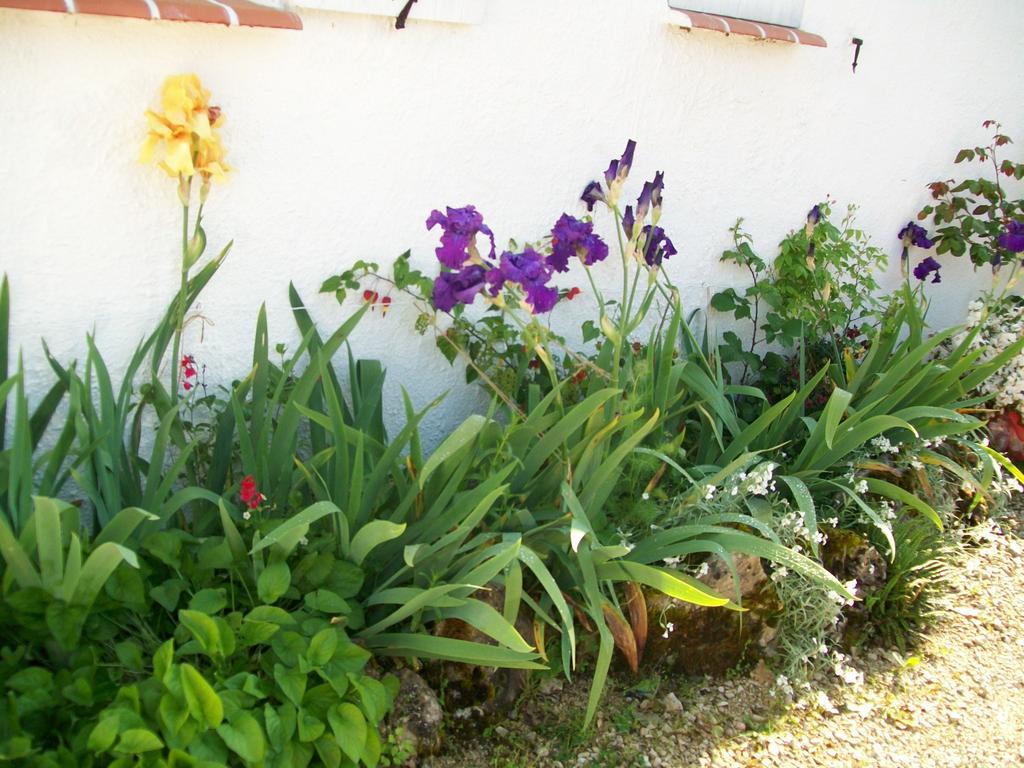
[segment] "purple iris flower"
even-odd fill
[[[820,221],[821,215],[820,205],[816,205],[808,212],[806,221],[808,226],[812,227],[816,226]]]
[[[468,250],[478,232],[485,234],[490,238],[490,258],[494,258],[495,250],[494,236],[491,229],[484,224],[482,216],[471,204],[461,208],[446,207],[447,214],[443,214],[438,210],[434,210],[425,222],[428,230],[437,225],[442,226],[441,246],[435,250],[436,256],[441,263],[452,269],[459,269],[469,257]]]
[[[546,263],[558,272],[568,271],[568,261],[573,256],[577,256],[588,266],[604,259],[608,254],[608,247],[600,237],[593,233],[593,224],[573,217],[564,213],[555,224],[551,231],[552,245],[552,252]]]
[[[586,204],[588,212],[592,212],[593,208],[596,203],[605,201],[605,195],[600,183],[596,181],[591,181],[585,188],[581,196],[581,200]]]
[[[1024,221],[1010,221],[1007,225],[1006,232],[998,237],[998,242],[999,246],[1013,253],[1019,253],[1024,252]]]
[[[934,241],[928,238],[926,230],[922,227],[909,221],[906,226],[900,230],[898,236],[905,248],[911,245],[924,249],[931,249],[934,245]]]
[[[941,279],[939,271],[942,265],[933,258],[933,257],[929,256],[924,259],[914,268],[913,273],[918,280],[924,281],[932,272],[934,275],[931,281],[933,283],[940,283]]]
[[[632,164],[636,143],[634,140],[630,139],[627,143],[626,148],[618,160],[612,160],[604,175],[607,184],[610,185],[615,181],[623,182],[627,177]]]
[[[666,235],[664,229],[658,226],[648,225],[643,228],[644,243],[643,252],[645,261],[650,267],[660,266],[663,260],[675,255],[677,251],[670,239]]]
[[[500,272],[504,281],[519,283],[526,294],[526,299],[536,314],[550,311],[558,301],[558,289],[547,284],[552,274],[552,268],[541,254],[528,246],[522,253],[505,252],[501,255]]]
[[[457,304],[472,304],[476,296],[484,288],[487,271],[484,267],[477,265],[470,265],[456,272],[445,272],[438,275],[434,282],[433,293],[433,303],[436,308],[443,311],[449,311]]]

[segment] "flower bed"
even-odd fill
[[[256,319],[251,370],[221,394],[207,387],[199,349],[182,349],[194,305],[229,253],[208,257],[203,217],[213,182],[231,173],[217,131],[224,117],[194,75],[168,79],[143,152],[176,181],[182,216],[180,291],[116,383],[91,338],[82,370],[49,357],[55,383],[30,411],[22,365],[8,369],[9,286],[0,289],[0,400],[13,428],[0,433],[0,551],[5,567],[0,608],[5,627],[0,670],[7,696],[0,755],[27,765],[372,765],[400,763],[410,755],[401,731],[379,731],[401,688],[423,686],[417,670],[480,711],[496,714],[495,688],[521,683],[525,673],[571,676],[585,666],[591,682],[582,723],[594,720],[615,658],[635,674],[659,640],[675,642],[695,615],[741,639],[726,666],[755,653],[789,681],[826,664],[843,671],[844,642],[907,638],[927,615],[929,593],[916,580],[941,550],[944,532],[996,511],[1021,471],[986,443],[982,405],[1021,357],[1024,339],[1008,339],[991,353],[978,344],[984,324],[929,333],[923,282],[939,276],[927,258],[900,290],[877,298],[870,270],[885,258],[854,225],[854,209],[834,223],[831,200],[814,205],[771,262],[758,256],[738,223],[725,259],[747,269],[753,284],[717,294],[711,307],[752,325],[749,343],[734,332],[710,339],[683,304],[663,265],[680,251],[660,222],[666,184],[661,171],[642,185],[636,203],[622,206],[637,145],[632,142],[581,195],[588,214],[560,213],[547,235],[503,249],[473,205],[432,211],[425,226],[439,231],[438,274],[419,272],[407,253],[387,269],[363,261],[323,283],[351,313],[330,332],[315,327],[293,285],[289,297],[302,342],[293,352],[271,345],[264,308]],[[417,411],[405,397],[406,422],[393,436],[384,428],[384,369],[373,360],[335,361],[355,326],[402,300],[418,306],[417,332],[434,334],[439,350],[492,396],[491,408],[458,424],[429,456],[421,448],[419,425],[436,403]],[[987,241],[989,264],[1015,253],[1018,204],[996,195]],[[580,328],[583,344],[570,344],[546,319],[566,301],[590,301],[597,315]],[[944,229],[934,239],[912,222],[899,235],[905,248],[965,249]],[[614,296],[600,290],[596,270],[616,271]],[[600,234],[601,217],[608,217],[615,249]],[[559,285],[566,275],[590,288]]]

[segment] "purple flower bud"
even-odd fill
[[[622,228],[627,239],[632,239],[634,233],[635,223],[636,220],[634,215],[632,206],[626,206],[622,219]]]
[[[600,183],[596,181],[591,181],[585,188],[581,195],[581,199],[586,205],[588,211],[592,211],[595,204],[600,201],[602,202],[606,199]]]
[[[611,161],[608,168],[605,173],[606,184],[610,186],[615,181],[621,183],[625,181],[628,176],[633,160],[636,142],[632,139],[627,142],[626,148],[619,159]]]
[[[999,246],[1012,253],[1019,253],[1024,252],[1024,222],[1015,220],[1008,222],[1006,230],[998,239]]]
[[[818,224],[821,218],[821,214],[820,205],[814,205],[807,215],[806,221],[808,226],[812,228]]]

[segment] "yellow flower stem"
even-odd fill
[[[191,189],[191,177],[183,185],[185,193],[182,202],[183,217],[182,222],[182,248],[180,286],[176,302],[176,322],[173,340],[172,353],[170,368],[170,396],[172,404],[176,403],[178,399],[178,378],[181,348],[181,340],[184,324],[186,296],[187,292],[188,269],[187,264],[189,241],[188,227],[189,223],[189,206],[188,202]]]

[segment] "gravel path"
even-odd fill
[[[970,768],[1024,766],[1024,546],[1021,539],[991,531],[966,554],[957,585],[945,601],[946,615],[912,654],[872,649],[853,659],[853,665],[866,676],[864,684],[843,684],[830,674],[816,679],[809,690],[797,690],[795,699],[781,694],[768,675],[757,673],[736,679],[692,681],[652,678],[639,684],[623,679],[608,692],[594,735],[579,735],[580,714],[585,706],[585,687],[548,680],[529,693],[511,720],[480,733],[453,735],[445,754],[423,764],[439,768],[612,766],[783,768],[897,766]]]

